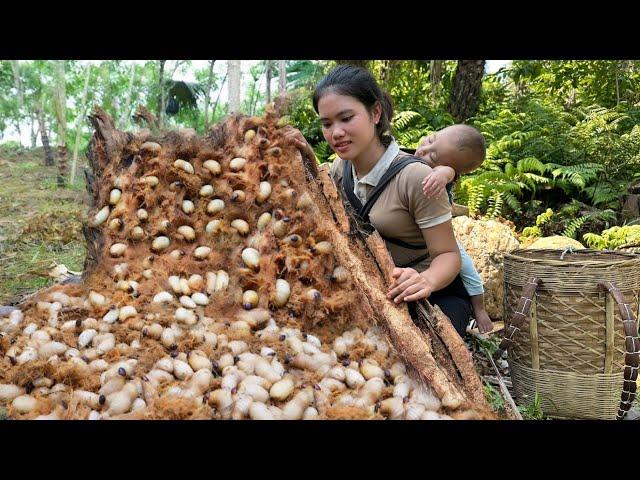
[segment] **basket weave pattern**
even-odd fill
[[[551,416],[586,418],[615,418],[622,389],[625,357],[625,338],[622,319],[610,295],[599,290],[597,284],[604,281],[616,284],[635,313],[639,308],[640,286],[640,255],[624,253],[581,250],[564,254],[562,259],[560,250],[517,250],[504,257],[504,275],[505,287],[504,308],[507,327],[522,294],[523,287],[528,278],[535,277],[540,280],[528,321],[520,331],[508,354],[515,395],[526,403],[532,401],[536,391],[541,398],[543,411]]]

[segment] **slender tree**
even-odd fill
[[[451,114],[456,122],[463,122],[476,114],[480,103],[480,95],[485,65],[485,60],[459,60],[457,66],[453,82],[448,106],[448,110]]]
[[[70,176],[70,184],[74,185],[75,179],[79,148],[84,122],[83,120],[87,114],[88,104],[87,100],[89,83],[91,75],[91,63],[86,66],[85,80],[80,108],[76,120],[76,138],[75,138]]]
[[[212,89],[214,74],[213,75],[214,65],[216,60],[210,60],[210,65],[206,88],[205,102],[204,111],[204,124],[205,132],[208,128],[209,124],[209,110],[211,90]]]
[[[271,101],[271,85],[272,71],[271,73],[272,65],[272,60],[266,60],[266,102],[268,105]]]
[[[241,64],[239,60],[228,60],[228,79],[229,83],[228,88],[228,107],[229,113],[238,112],[240,107],[241,74]]]
[[[59,187],[64,187],[66,180],[66,174],[68,170],[67,160],[66,129],[66,86],[65,65],[64,60],[59,60],[54,62],[55,74],[55,109],[58,126],[58,136],[57,140],[58,146],[58,168],[57,183]]]

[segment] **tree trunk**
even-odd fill
[[[209,124],[209,110],[211,90],[213,82],[213,72],[215,60],[211,60],[207,85],[207,89],[205,98],[204,115],[204,124],[205,132],[208,128]]]
[[[30,132],[31,144],[31,148],[35,150],[37,142],[37,137],[39,130],[34,129],[34,124],[35,124],[37,120],[32,113],[31,115],[30,113],[30,121],[31,119],[30,126],[31,124]]]
[[[91,65],[89,64],[86,68],[86,74],[82,97],[82,101],[76,122],[76,138],[75,138],[70,177],[70,184],[74,184],[75,179],[79,147],[82,132],[84,124],[84,119],[86,115],[88,106],[87,102],[88,92],[88,87],[91,74]],[[127,101],[128,106],[129,101]],[[123,128],[124,130],[124,123]]]
[[[437,101],[441,88],[443,72],[443,60],[431,60],[430,79],[432,88],[431,95],[431,103],[435,105]]]
[[[238,112],[240,108],[241,73],[241,64],[239,60],[228,60],[228,77],[229,81],[228,92],[228,110],[230,114],[233,113]]]
[[[57,137],[59,159],[58,160],[58,168],[57,183],[59,187],[64,187],[66,175],[68,169],[66,153],[67,153],[66,140],[66,84],[64,59],[55,62],[56,81],[55,86],[56,100],[55,104],[56,108],[56,115],[58,123],[58,139]]]
[[[266,102],[268,105],[271,101],[271,82],[272,74],[271,76],[272,61],[270,60],[266,60]]]
[[[159,60],[159,97],[157,114],[158,124],[159,128],[163,128],[164,124],[165,97],[164,86],[164,69],[166,60]]]
[[[485,60],[459,60],[457,66],[448,105],[448,109],[457,124],[465,121],[477,113],[480,102],[480,96],[485,64]]]
[[[122,114],[120,120],[120,125],[123,130],[127,130],[131,123],[131,117],[133,108],[132,101],[132,96],[135,79],[136,71],[135,64],[133,64],[131,70],[130,81],[126,98],[123,108]],[[83,117],[86,115],[86,107],[84,110]],[[84,105],[84,99],[83,102]]]
[[[278,95],[282,97],[286,90],[287,81],[286,78],[286,60],[279,60],[278,63],[279,75],[278,84],[279,88],[278,91]]]
[[[18,109],[19,107],[18,117],[16,120],[16,127],[18,132],[20,145],[21,143],[21,138],[20,117],[23,109],[24,103],[24,99],[21,82],[20,73],[20,68],[19,64],[17,60],[12,60],[11,63],[14,79],[14,84],[17,91]]]
[[[44,118],[44,92],[40,99],[40,105],[36,109],[36,114],[38,121],[39,125],[40,133],[45,154],[45,166],[53,166],[55,162],[54,157],[52,150],[50,146],[49,139],[45,125]]]

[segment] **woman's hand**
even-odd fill
[[[283,129],[284,132],[283,137],[285,142],[298,148],[303,156],[310,160],[316,161],[315,153],[300,131],[289,125],[286,125]]]
[[[387,297],[389,299],[393,299],[396,304],[402,301],[409,302],[429,297],[433,291],[433,286],[427,278],[411,268],[393,268],[392,276],[395,280],[390,287]]]

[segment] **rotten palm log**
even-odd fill
[[[406,306],[396,306],[384,296],[391,261],[379,237],[354,232],[325,172],[304,160],[294,148],[284,144],[275,113],[260,117],[232,116],[201,139],[191,129],[159,134],[146,129],[133,134],[119,131],[105,112],[97,108],[90,118],[96,131],[90,145],[88,183],[92,204],[85,230],[89,251],[82,283],[59,285],[37,293],[15,311],[0,311],[0,406],[6,407],[11,418],[250,418],[254,419],[373,418],[492,418],[484,401],[477,396],[477,381],[464,368],[466,357],[455,349],[445,324],[438,327],[437,312],[426,311],[436,334],[423,333],[411,320]]]

